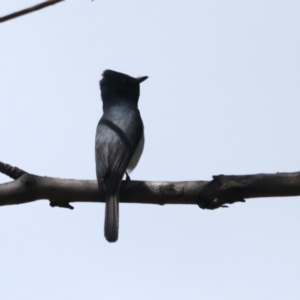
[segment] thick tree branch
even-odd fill
[[[25,203],[43,199],[49,199],[51,206],[55,206],[68,207],[69,202],[104,202],[104,189],[98,190],[98,185],[96,180],[81,180],[63,179],[37,176],[29,174],[25,174],[13,182],[5,183],[0,185],[0,205],[8,205]],[[195,204],[197,199],[197,193],[201,182],[181,182],[173,183],[161,182],[123,181],[120,193],[120,202],[127,203],[168,204]]]
[[[139,181],[123,181],[120,192],[120,202],[127,203],[158,204],[160,205],[169,204],[197,204],[204,209],[213,209],[237,202],[245,202],[244,198],[294,196],[300,195],[300,172],[294,173],[260,174],[253,175],[229,176],[224,175],[214,176],[212,181],[161,182]],[[73,202],[104,202],[104,192],[103,188],[98,189],[98,185],[96,180],[78,180],[44,177],[33,175],[4,163],[0,162],[0,171],[16,180],[11,182],[0,184],[0,206],[26,203],[43,199],[48,199],[52,207],[56,206],[68,208],[74,208],[68,203]]]
[[[0,18],[0,23],[3,22],[7,21],[20,16],[36,11],[58,3],[63,1],[65,0],[50,0],[39,4],[17,12],[4,16]]]

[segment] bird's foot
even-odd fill
[[[126,179],[124,180],[128,181],[126,182],[131,181],[131,179],[127,172],[128,171],[125,171]]]

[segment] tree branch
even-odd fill
[[[261,174],[250,175],[230,176],[222,175],[214,176],[212,181],[157,182],[143,181],[123,181],[120,190],[120,202],[125,203],[160,204],[196,204],[203,209],[214,209],[238,202],[245,202],[244,198],[295,196],[300,195],[300,172],[293,173]],[[43,199],[48,199],[52,207],[56,206],[73,209],[69,202],[105,202],[105,194],[103,188],[98,188],[97,180],[81,180],[63,179],[39,176],[30,174],[18,168],[0,162],[0,171],[16,180],[11,182],[0,184],[0,206],[26,203]]]
[[[16,167],[13,167],[8,164],[6,164],[2,162],[0,162],[0,172],[8,176],[13,179],[17,179],[23,175],[28,173]]]
[[[3,22],[7,21],[20,16],[36,11],[58,3],[63,1],[65,0],[49,0],[39,4],[17,12],[4,16],[0,18],[0,23]]]

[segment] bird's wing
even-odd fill
[[[112,124],[108,121],[106,122],[102,120],[102,122],[100,121],[97,128],[96,139],[96,145],[95,152],[96,158],[97,178],[108,178],[113,179],[112,185],[119,183],[123,176],[130,159],[132,155],[132,151],[131,146],[126,138],[125,134],[121,130],[121,129]]]

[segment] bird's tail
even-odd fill
[[[119,218],[119,197],[118,192],[116,193],[106,193],[106,198],[105,219],[105,226],[104,230],[105,232],[105,236],[108,242],[116,242],[118,238]]]

